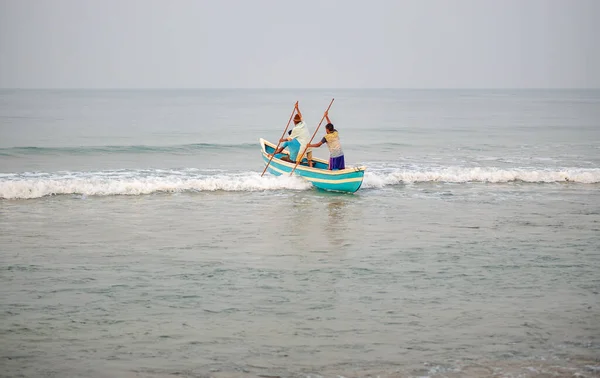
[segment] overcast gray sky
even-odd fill
[[[600,87],[600,0],[286,0],[0,0],[0,87],[11,88],[381,88],[494,88]]]

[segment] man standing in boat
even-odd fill
[[[297,113],[294,117],[294,123],[295,125],[292,131],[288,140],[295,139],[300,143],[300,152],[297,157],[297,162],[301,162],[304,156],[301,155],[309,143],[311,138],[308,130],[305,123],[302,119],[302,115],[296,103],[296,109]],[[307,159],[309,167],[313,167],[312,154],[312,148],[308,148],[305,155]]]
[[[329,170],[341,170],[345,169],[344,154],[342,150],[338,133],[328,116],[328,111],[325,114],[328,123],[326,126],[326,134],[319,143],[311,144],[307,145],[310,147],[314,147],[318,148],[324,143],[326,143],[330,151]]]

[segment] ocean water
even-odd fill
[[[13,377],[513,377],[599,377],[600,371],[600,90],[1,90],[0,101],[0,376]],[[300,178],[264,175],[258,139],[277,141],[297,100],[312,133],[332,97],[336,99],[329,113],[340,134],[347,165],[366,165],[364,184],[354,195],[318,191]],[[326,145],[314,155],[328,158]]]

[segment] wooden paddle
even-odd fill
[[[300,160],[296,162],[296,164],[293,169],[290,173],[290,177],[292,175],[298,165],[301,161],[308,148],[308,146],[313,140],[321,125],[334,101],[333,97],[328,107],[324,113],[322,118],[318,126],[312,136],[310,140],[302,152]]]
[[[262,177],[266,171],[272,160],[274,158],[275,152],[278,148],[281,142],[281,139],[283,139],[291,121],[294,115],[294,114],[298,108],[298,101],[296,101],[295,105],[290,117],[281,137],[278,142],[273,154],[270,159],[268,163],[262,173],[261,176]]]

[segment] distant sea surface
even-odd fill
[[[599,377],[600,371],[600,90],[0,90],[0,376],[13,377],[376,377]],[[318,191],[300,178],[264,175],[258,138],[278,142],[297,100],[312,134],[332,97],[331,119],[339,132],[347,166],[367,166],[363,187],[353,195]],[[315,156],[328,158],[327,145],[315,150]],[[322,124],[315,141],[326,133]]]

